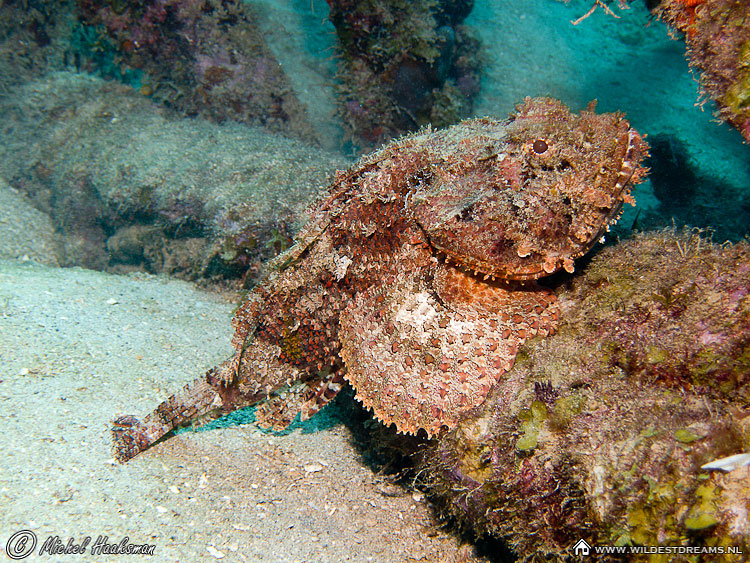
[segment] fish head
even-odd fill
[[[596,114],[592,107],[575,115],[563,103],[549,98],[526,98],[509,120],[503,122],[487,119],[468,120],[436,135],[433,146],[443,149],[442,156],[433,163],[429,181],[414,195],[414,214],[434,249],[467,270],[506,280],[528,280],[547,276],[562,268],[572,273],[574,260],[588,252],[619,215],[624,202],[634,203],[630,188],[645,177],[647,170],[640,164],[647,154],[647,144],[621,113]]]

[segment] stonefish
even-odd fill
[[[506,122],[475,118],[441,131],[426,130],[390,143],[336,176],[325,197],[311,211],[311,219],[298,236],[294,246],[274,260],[265,279],[252,292],[233,318],[235,355],[163,402],[143,420],[123,415],[114,421],[113,434],[117,459],[125,462],[177,427],[259,402],[258,424],[281,430],[300,414],[304,420],[328,403],[348,380],[358,400],[380,420],[407,434],[424,430],[429,437],[455,425],[465,412],[479,405],[512,365],[519,346],[529,337],[553,333],[559,314],[554,295],[533,281],[563,268],[572,273],[575,259],[587,253],[619,214],[623,202],[633,202],[629,189],[647,173],[641,164],[648,145],[620,114],[571,113],[562,103],[548,98],[527,98]]]

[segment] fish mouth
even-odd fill
[[[506,284],[516,282],[532,281],[549,274],[545,274],[542,268],[536,268],[522,272],[501,268],[496,265],[472,257],[462,256],[442,248],[435,247],[436,252],[439,260],[444,263],[455,267],[477,278],[486,282],[501,282]]]

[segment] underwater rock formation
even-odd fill
[[[339,70],[341,113],[344,124],[356,144],[371,147],[427,124],[440,127],[455,123],[470,113],[473,96],[479,91],[479,43],[461,23],[471,11],[474,0],[430,0],[423,2],[411,2],[407,0],[327,0],[331,10],[329,17],[336,29],[342,58]]]
[[[312,212],[312,219],[298,236],[295,246],[274,260],[268,277],[250,294],[233,319],[235,355],[171,397],[141,421],[132,415],[116,418],[113,431],[117,459],[128,460],[178,426],[259,402],[258,423],[278,429],[288,426],[299,413],[304,420],[330,401],[348,380],[357,399],[386,424],[393,424],[401,432],[434,435],[452,426],[484,400],[491,387],[512,367],[518,347],[529,337],[553,333],[560,310],[551,293],[532,282],[561,268],[573,272],[573,260],[587,253],[619,214],[623,201],[632,201],[629,188],[646,174],[640,164],[647,146],[620,114],[594,114],[593,108],[574,115],[561,103],[548,98],[527,98],[507,122],[476,118],[441,131],[428,130],[391,143],[336,176],[327,196]]]
[[[78,11],[82,21],[103,36],[99,41],[99,49],[110,49],[113,60],[141,73],[141,92],[188,115],[198,115],[220,122],[231,120],[264,127],[293,137],[315,142],[316,137],[306,117],[306,111],[296,97],[282,68],[267,46],[248,5],[239,0],[149,0],[143,1],[115,0],[100,2],[77,0]]]
[[[237,124],[218,125],[201,119],[184,120],[123,85],[80,74],[58,73],[19,87],[0,102],[0,108],[6,117],[0,128],[4,142],[0,147],[0,172],[13,187],[30,198],[36,208],[48,214],[61,237],[60,264],[118,271],[139,270],[198,280],[238,279],[246,275],[249,286],[259,274],[260,264],[289,247],[293,234],[302,226],[304,209],[323,190],[331,170],[349,164],[347,160],[260,129]]]
[[[429,449],[419,469],[444,513],[477,532],[504,538],[523,561],[562,561],[572,554],[572,547],[580,538],[592,545],[739,547],[746,555],[750,549],[750,474],[750,454],[725,464],[727,473],[705,464],[750,450],[750,246],[746,242],[725,246],[713,244],[692,231],[643,234],[599,252],[580,274],[565,280],[557,292],[562,314],[555,336],[530,340],[519,350],[514,368],[503,378],[485,403]],[[737,556],[666,554],[659,561],[738,561]]]
[[[658,17],[685,34],[690,64],[700,71],[700,82],[702,90],[717,103],[720,117],[738,129],[746,141],[750,142],[750,3],[733,0],[663,0],[654,11]]]
[[[0,74],[4,91],[26,81],[36,79],[52,70],[58,70],[74,63],[69,41],[75,22],[72,5],[74,0],[4,0],[0,5]]]

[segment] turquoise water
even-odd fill
[[[503,114],[509,112],[516,101],[527,95],[549,95],[559,98],[574,108],[584,108],[590,99],[598,99],[598,111],[623,111],[636,128],[662,148],[660,161],[650,163],[656,173],[654,178],[662,183],[657,190],[665,201],[655,198],[652,182],[648,181],[635,190],[641,226],[655,228],[675,223],[716,229],[715,239],[738,239],[747,234],[749,226],[748,191],[750,187],[750,150],[738,132],[713,116],[714,103],[701,98],[697,73],[689,68],[685,54],[685,43],[678,37],[672,38],[665,24],[652,19],[642,2],[632,2],[628,10],[614,9],[618,20],[599,9],[575,27],[571,22],[586,13],[592,4],[589,0],[517,2],[479,0],[466,23],[475,27],[483,42],[488,64],[476,110],[477,114]],[[687,191],[695,192],[684,205],[669,204]],[[629,227],[635,218],[635,210],[628,210],[620,225]],[[676,170],[669,166],[675,161],[683,164]],[[686,166],[692,174],[684,174]]]

